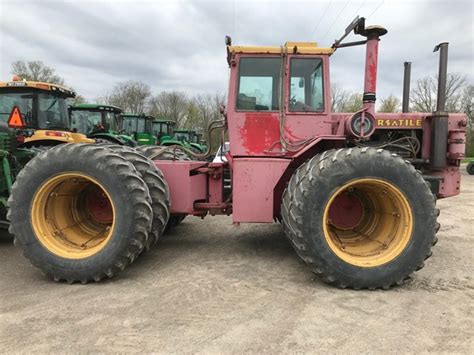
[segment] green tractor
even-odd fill
[[[192,150],[198,153],[202,153],[207,150],[207,146],[201,143],[202,134],[198,133],[193,130],[174,130],[174,139],[182,142],[183,146],[188,147]]]
[[[6,82],[0,82],[0,216],[0,227],[7,227],[8,223],[6,218],[8,198],[17,175],[28,161],[40,152],[50,147],[65,143],[76,143],[80,142],[91,143],[96,142],[79,133],[70,132],[67,104],[67,99],[75,97],[75,93],[67,88],[58,85],[42,82],[25,81],[14,75],[12,81]]]
[[[170,120],[160,119],[155,119],[152,123],[152,132],[154,136],[156,136],[157,140],[157,144],[163,145],[163,142],[170,141],[168,140],[173,140],[175,122]],[[175,143],[178,144],[180,143]]]
[[[152,122],[154,121],[154,117],[140,113],[141,114],[124,113],[122,116],[122,132],[132,137],[136,141],[138,145],[157,145],[157,139],[152,130]]]
[[[133,147],[137,146],[137,144],[132,137],[122,133],[122,116],[121,118],[122,109],[113,105],[93,104],[80,104],[78,105],[70,106],[69,110],[71,121],[71,128],[75,131],[86,134],[89,138],[93,138],[97,141],[129,146]]]

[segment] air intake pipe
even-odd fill
[[[434,52],[439,50],[440,54],[439,65],[437,103],[436,110],[433,114],[431,120],[431,136],[430,159],[430,165],[433,170],[442,170],[446,168],[447,162],[448,129],[448,113],[445,111],[446,97],[447,67],[448,51],[448,42],[442,42],[434,48]]]

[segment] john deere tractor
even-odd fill
[[[152,123],[154,120],[153,116],[146,115],[142,113],[138,114],[126,113],[122,115],[122,132],[131,137],[136,141],[138,145],[156,145],[157,139],[152,131]]]
[[[157,119],[152,122],[152,131],[153,135],[157,137],[157,144],[165,145],[166,142],[172,142],[172,144],[180,144],[180,142],[174,139],[174,130],[175,122],[170,120],[162,119]]]
[[[137,145],[137,144],[132,137],[121,133],[122,122],[122,109],[113,105],[95,104],[80,104],[78,105],[70,106],[69,110],[71,121],[71,130],[86,134],[87,136],[101,142],[105,142],[122,145],[127,145],[133,147]]]
[[[193,130],[175,130],[174,135],[175,140],[177,140],[181,142],[184,147],[188,147],[192,150],[199,153],[205,152],[207,148],[206,146],[201,144],[200,142],[200,138],[202,135]]]
[[[0,82],[0,157],[1,161],[0,168],[0,226],[8,225],[6,218],[6,203],[17,175],[26,163],[39,152],[53,146],[65,143],[75,143],[79,142],[94,143],[94,141],[81,134],[69,132],[69,121],[67,109],[67,99],[75,96],[74,92],[62,86],[42,82],[24,81],[15,75],[11,82]]]

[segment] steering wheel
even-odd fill
[[[289,101],[290,106],[295,106],[297,102],[296,98],[294,97],[296,96],[292,96]]]

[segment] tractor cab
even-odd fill
[[[288,154],[300,147],[304,146],[304,142],[318,135],[332,135],[333,124],[330,115],[329,56],[334,52],[333,48],[321,47],[315,42],[288,42],[279,47],[233,46],[228,38],[227,49],[227,59],[231,73],[227,108],[229,131],[233,154],[244,156],[252,156]],[[281,126],[284,126],[284,133],[291,149],[282,146],[280,142]]]
[[[152,132],[154,136],[158,139],[158,144],[162,144],[162,143],[173,139],[175,122],[170,120],[160,119],[152,121]]]
[[[18,144],[23,147],[51,145],[74,142],[94,142],[81,134],[70,132],[70,125],[67,107],[67,99],[75,97],[75,93],[69,89],[59,85],[41,82],[23,81],[15,75],[11,82],[0,82],[0,130],[5,131],[15,130]]]
[[[206,148],[206,147],[200,144],[199,141],[199,137],[196,131],[192,130],[175,130],[174,135],[174,139],[180,142],[184,146],[192,150],[197,153],[201,153],[205,152]]]
[[[137,146],[132,137],[121,133],[122,122],[122,109],[116,106],[99,104],[80,104],[78,105],[70,106],[69,111],[71,122],[71,129],[75,132],[86,134],[89,138],[121,145]]]
[[[138,114],[128,113],[124,113],[122,116],[122,131],[129,136],[131,136],[136,141],[138,145],[156,145],[157,140],[152,131],[152,123],[154,120],[153,116],[146,115],[142,113]]]

